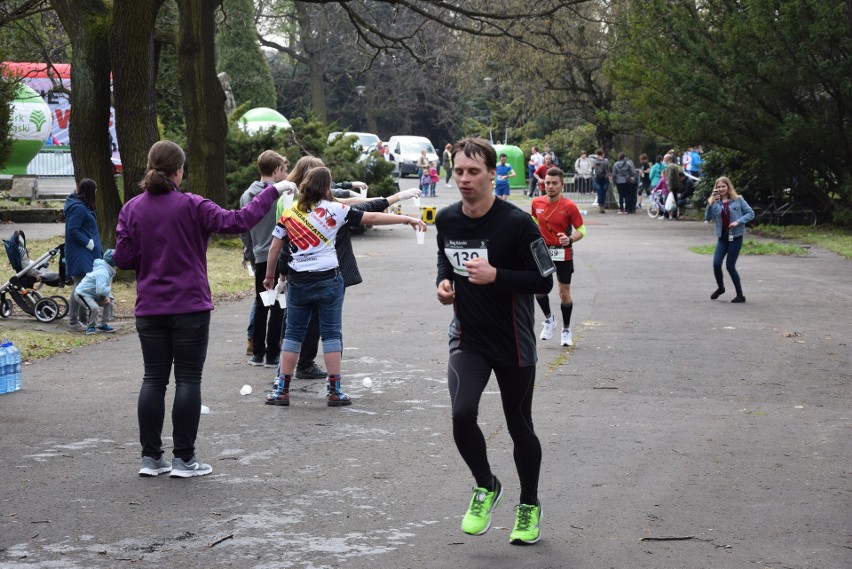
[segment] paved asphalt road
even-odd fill
[[[142,372],[139,345],[133,333],[26,366],[23,391],[0,397],[0,567],[57,569],[133,567],[348,568],[846,568],[852,566],[850,359],[852,263],[815,248],[805,258],[743,257],[739,264],[748,303],[731,305],[732,293],[710,302],[714,284],[709,256],[692,253],[687,247],[713,243],[712,227],[698,222],[659,222],[646,217],[590,214],[587,218],[588,237],[576,246],[574,348],[561,348],[555,340],[540,343],[534,415],[545,454],[539,491],[544,510],[542,542],[526,549],[507,543],[519,486],[495,384],[483,396],[480,418],[494,469],[508,491],[487,535],[471,538],[458,530],[473,482],[452,441],[445,374],[447,325],[452,311],[435,301],[435,232],[419,247],[409,227],[380,228],[354,239],[365,282],[348,290],[344,313],[344,384],[355,400],[351,408],[326,408],[322,381],[295,381],[290,408],[265,407],[262,398],[272,379],[271,371],[247,366],[243,354],[249,301],[220,303],[214,313],[202,398],[211,411],[201,417],[198,457],[213,464],[214,474],[200,479],[140,478],[135,406]],[[456,192],[439,187],[438,205],[448,204]],[[251,396],[238,394],[243,383],[254,387]],[[116,324],[130,333],[132,321]],[[372,389],[360,384],[371,376]]]

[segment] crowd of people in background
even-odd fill
[[[600,148],[590,154],[582,150],[573,163],[573,192],[584,194],[594,192],[597,196],[592,206],[598,208],[599,213],[606,213],[607,196],[611,187],[615,189],[615,195],[619,214],[633,214],[644,206],[647,197],[650,202],[660,196],[665,206],[660,219],[676,219],[684,213],[686,205],[695,190],[695,184],[702,174],[703,163],[701,146],[690,146],[681,156],[674,148],[664,155],[657,155],[652,159],[644,152],[639,154],[638,161],[634,161],[626,152],[619,152],[615,161],[611,162]],[[555,154],[546,143],[541,151],[533,145],[527,164],[527,183],[523,195],[531,199],[545,194],[544,181],[547,171],[560,163]],[[507,195],[500,195],[503,200]]]

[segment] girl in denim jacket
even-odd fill
[[[731,302],[736,303],[744,303],[746,299],[742,290],[740,278],[735,265],[741,249],[746,224],[754,218],[754,212],[745,200],[737,194],[729,178],[724,176],[717,179],[714,189],[709,199],[705,214],[705,221],[714,220],[717,242],[713,262],[714,273],[717,284],[717,289],[710,297],[714,300],[725,292],[722,269],[722,263],[727,255],[726,268],[735,286],[736,296]]]

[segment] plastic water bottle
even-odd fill
[[[7,377],[7,359],[6,352],[7,354],[6,342],[2,342],[0,345],[0,394],[4,394],[8,392],[7,385],[8,382]]]
[[[22,371],[21,352],[11,341],[7,350],[7,356],[10,360],[10,385],[14,385],[14,389],[10,389],[7,385],[7,391],[16,391],[22,389]]]
[[[2,361],[2,378],[5,388],[5,392],[8,393],[15,391],[15,374],[13,364],[13,360],[12,343],[7,340],[2,345],[3,350]]]

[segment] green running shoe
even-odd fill
[[[537,543],[540,539],[540,530],[539,523],[541,519],[541,508],[540,504],[533,505],[525,504],[519,504],[516,508],[516,520],[514,528],[510,535],[510,542],[515,545],[527,545]]]
[[[462,521],[461,527],[463,532],[472,535],[481,535],[487,532],[491,524],[491,515],[493,511],[500,503],[503,497],[503,489],[501,483],[495,478],[495,491],[490,491],[481,487],[477,487],[473,489],[473,495],[470,502],[468,510]]]

